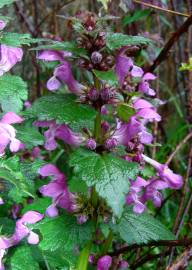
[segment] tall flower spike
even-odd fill
[[[0,47],[0,76],[1,76],[6,72],[10,70],[16,63],[21,61],[23,56],[23,52],[21,48],[8,47],[8,46],[1,44]]]
[[[161,164],[158,162],[144,155],[142,155],[143,159],[148,163],[154,167],[156,169],[159,176],[162,180],[166,181],[170,188],[175,189],[180,189],[183,184],[183,181],[182,176],[179,175],[174,173],[173,172],[171,169],[169,169],[167,165]]]

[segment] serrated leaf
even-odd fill
[[[61,51],[59,50],[66,51],[73,53],[73,56],[86,56],[87,54],[86,50],[83,48],[78,48],[75,42],[68,42],[70,41],[62,42],[57,42],[50,40],[51,44],[43,45],[38,46],[38,47],[31,49],[34,50],[56,50]]]
[[[129,24],[144,18],[148,16],[151,12],[151,10],[147,9],[141,9],[137,10],[133,13],[135,14],[124,16],[122,22],[123,26],[125,26]]]
[[[106,45],[110,50],[114,50],[120,48],[124,46],[131,45],[148,45],[153,42],[149,39],[141,36],[133,36],[125,35],[121,33],[107,33],[106,40]]]
[[[127,104],[119,104],[117,107],[117,111],[118,119],[119,117],[122,121],[127,122],[128,122],[128,121],[132,115],[133,116],[135,114],[135,110]]]
[[[15,186],[18,191],[19,191],[22,196],[23,193],[23,196],[29,196],[34,197],[33,191],[33,187],[29,184],[31,183],[27,181],[21,170],[19,157],[15,156],[8,159],[1,159],[0,162],[0,178],[6,180]]]
[[[6,268],[8,269],[19,270],[40,270],[39,265],[34,257],[33,258],[32,252],[30,246],[26,246],[17,246],[14,250],[14,251],[9,260],[10,268]]]
[[[93,227],[91,223],[86,223],[82,225],[77,224],[76,218],[67,214],[61,216],[54,218],[46,218],[34,226],[37,229],[39,229],[42,235],[42,239],[39,244],[40,248],[45,251],[49,251],[53,252],[59,249],[63,250],[63,255],[66,256],[66,254],[71,257],[76,257],[74,252],[76,248],[81,247],[86,243],[86,241],[90,240],[92,235]]]
[[[95,186],[97,192],[102,198],[106,200],[107,204],[111,207],[113,211],[116,216],[120,217],[122,213],[125,200],[125,196],[128,192],[129,188],[129,183],[128,179],[135,179],[138,172],[138,166],[134,163],[128,162],[124,160],[113,156],[109,154],[100,155],[93,152],[84,150],[82,149],[78,149],[71,154],[70,159],[70,166],[74,167],[74,172],[79,178],[86,182],[89,187]]]
[[[59,123],[73,124],[77,123],[79,124],[84,122],[85,126],[87,121],[88,122],[92,121],[96,115],[96,111],[92,108],[86,105],[82,105],[77,103],[75,100],[76,100],[75,96],[74,96],[70,94],[52,94],[54,95],[49,95],[42,97],[39,99],[35,101],[35,102],[30,109],[29,109],[27,114],[32,117],[38,117],[39,120],[56,120],[58,124]]]
[[[8,46],[15,47],[21,47],[23,45],[28,45],[28,46],[32,43],[36,43],[40,41],[43,41],[43,39],[38,39],[32,38],[30,34],[23,34],[7,32],[3,32],[1,36],[0,37],[0,43]]]
[[[22,214],[26,213],[28,211],[32,211],[30,210],[36,211],[42,214],[44,214],[46,210],[51,203],[51,199],[47,197],[43,197],[45,198],[40,198],[36,199],[33,203],[29,204],[26,205],[22,210]]]
[[[16,1],[17,0],[1,0],[0,3],[0,8],[4,7],[5,5],[9,5]]]
[[[117,77],[114,71],[113,70],[105,71],[93,70],[93,72],[98,79],[106,82],[110,85],[113,86],[113,85],[117,85],[118,83]]]
[[[18,113],[23,107],[23,101],[27,100],[28,93],[27,89],[27,85],[20,77],[6,74],[6,75],[0,77],[0,90],[1,88],[0,95],[0,103],[3,111],[6,112],[10,111]]]
[[[44,143],[44,136],[39,132],[37,128],[33,126],[29,126],[25,124],[26,125],[20,125],[15,127],[17,132],[17,137],[23,144],[24,142],[25,148],[30,149],[31,149],[36,146],[43,145]],[[30,133],[29,131],[30,129]]]
[[[114,231],[119,233],[121,238],[129,244],[134,244],[134,243],[138,244],[147,243],[151,241],[166,240],[172,240],[174,239],[174,235],[159,221],[152,216],[146,213],[140,214],[134,214],[131,209],[128,208],[124,213],[118,225],[112,225],[112,228]]]
[[[26,161],[20,163],[21,169],[22,172],[24,176],[28,181],[32,181],[33,180],[38,176],[39,176],[38,172],[39,168],[43,167],[42,166],[46,164],[47,163],[43,160],[39,159],[36,158],[33,162],[29,161],[30,162]]]

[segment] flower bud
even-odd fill
[[[112,66],[114,63],[114,57],[111,55],[110,55],[106,57],[105,62],[107,65]]]
[[[97,149],[96,148],[97,144],[96,146],[96,141],[94,139],[90,138],[89,138],[86,143],[86,147],[91,150]]]
[[[91,56],[91,60],[93,63],[94,64],[99,64],[102,60],[102,54],[96,51],[94,52],[93,52]]]
[[[112,258],[110,256],[106,255],[100,258],[99,259],[97,263],[97,270],[109,270],[110,267],[112,263]]]
[[[77,223],[80,224],[80,225],[85,223],[88,219],[88,217],[87,216],[82,214],[83,215],[78,215],[77,218]]]
[[[117,145],[118,144],[116,139],[114,138],[110,138],[106,140],[105,144],[105,148],[109,150],[110,150],[116,147]]]
[[[91,88],[88,94],[88,98],[92,101],[96,101],[99,97],[99,93],[95,88]]]
[[[107,88],[105,88],[101,90],[101,96],[102,100],[107,101],[113,98],[114,98],[115,94],[113,90],[114,89]]]

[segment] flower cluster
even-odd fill
[[[52,75],[46,84],[48,90],[54,92],[60,89],[63,84],[70,93],[76,95],[77,107],[79,103],[89,106],[96,116],[93,125],[80,127],[77,132],[73,130],[72,125],[64,122],[58,124],[57,119],[51,119],[47,117],[39,119],[49,119],[43,121],[32,118],[33,125],[44,135],[45,141],[43,149],[45,156],[40,155],[41,148],[38,144],[30,151],[30,157],[32,161],[38,157],[45,160],[45,164],[38,169],[38,176],[45,184],[39,187],[39,181],[35,196],[49,197],[52,201],[45,211],[46,216],[53,218],[64,212],[77,217],[77,222],[80,226],[91,218],[97,226],[101,219],[105,224],[117,217],[112,213],[113,207],[106,201],[104,196],[100,198],[98,190],[91,184],[86,186],[86,192],[71,192],[66,180],[71,177],[71,165],[67,163],[69,174],[65,175],[60,167],[58,160],[53,158],[54,152],[63,147],[66,151],[66,155],[75,148],[86,148],[85,153],[93,154],[93,163],[102,163],[103,156],[117,158],[118,162],[125,164],[135,162],[141,171],[147,163],[157,171],[148,179],[143,179],[140,175],[135,179],[127,179],[127,187],[130,182],[130,188],[128,194],[124,194],[124,204],[131,205],[134,213],[141,214],[147,209],[147,204],[150,200],[155,207],[160,207],[163,197],[161,191],[168,188],[173,189],[180,189],[183,183],[182,177],[174,173],[166,164],[161,164],[145,155],[145,146],[153,145],[153,136],[150,130],[151,123],[161,121],[161,117],[157,111],[157,103],[162,104],[161,100],[155,99],[156,93],[151,84],[157,77],[153,74],[145,71],[135,63],[132,52],[136,47],[122,46],[111,52],[105,47],[106,43],[107,33],[102,32],[97,23],[96,16],[90,13],[79,13],[77,16],[86,34],[79,36],[76,41],[77,48],[86,49],[86,57],[81,56],[76,63],[81,72],[85,70],[91,79],[81,83],[74,74],[72,64],[76,59],[71,51],[53,50],[42,50],[38,52],[37,59],[50,62],[57,62]],[[16,221],[16,226],[13,235],[9,237],[4,235],[0,237],[0,270],[4,270],[2,259],[9,248],[18,244],[26,237],[29,244],[39,243],[39,237],[28,225],[37,223],[43,219],[45,215],[34,211],[28,211],[18,220],[20,205],[14,204],[11,210],[13,217]],[[4,155],[8,145],[11,152],[16,152],[23,149],[23,145],[16,137],[16,128],[12,125],[21,123],[25,120],[13,112],[8,112],[1,117],[0,124],[0,156]],[[17,62],[21,61],[23,54],[22,49],[10,47],[1,44],[0,76],[11,69]],[[97,256],[89,258],[90,263],[95,264],[98,270],[109,270],[113,263],[113,258],[100,252]],[[96,228],[93,240],[97,245],[104,244],[105,240],[100,228]],[[118,269],[127,269],[128,263],[121,258],[118,263]],[[108,71],[112,71],[113,80],[99,77],[100,72],[106,75]],[[96,168],[101,171],[105,167],[93,165],[92,172],[92,178]],[[27,102],[23,105],[30,110],[32,104]],[[6,24],[0,20],[0,30],[4,28]],[[21,161],[25,160],[25,155],[21,153]],[[0,205],[5,203],[0,196]],[[76,171],[80,170],[82,166],[77,166]],[[46,178],[51,179],[48,183]],[[95,180],[90,178],[90,182]]]

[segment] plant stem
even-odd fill
[[[113,235],[112,231],[110,231],[106,240],[105,241],[105,242],[102,248],[101,254],[104,255],[107,253],[111,245],[113,239]]]
[[[76,270],[87,270],[88,260],[89,256],[92,243],[91,241],[89,242],[88,242],[86,246],[83,249],[80,254],[78,261]]]
[[[95,135],[94,133],[96,141],[99,142],[100,141],[101,129],[101,116],[99,112],[98,113],[95,119],[95,133],[94,131]]]

